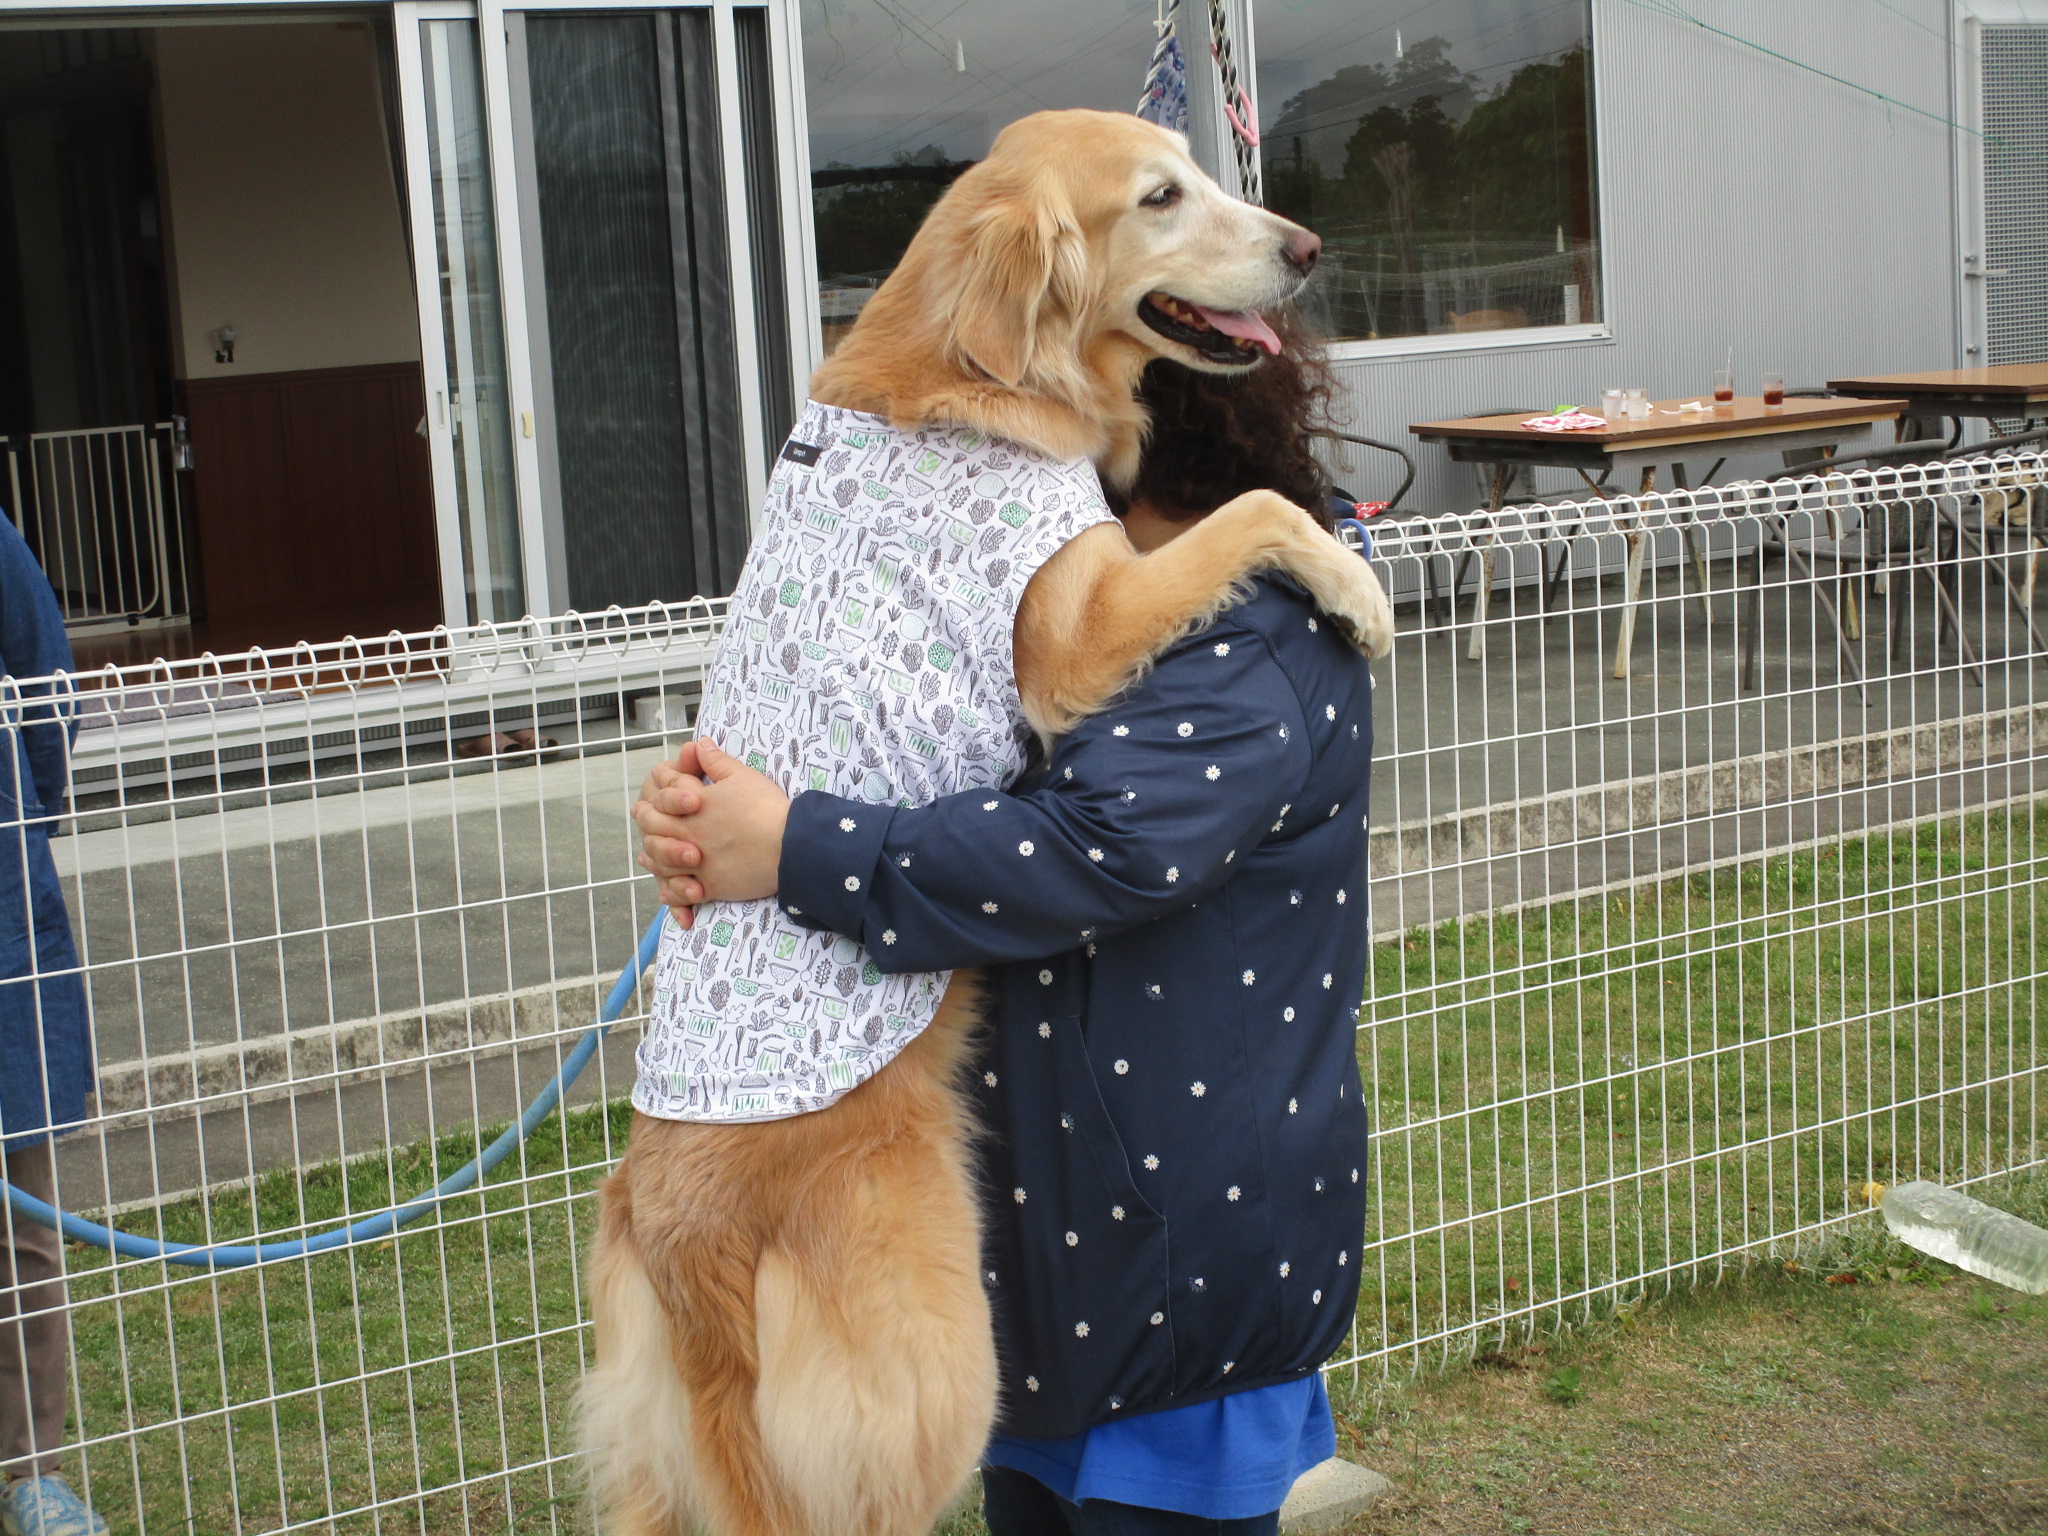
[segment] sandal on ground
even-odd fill
[[[62,1477],[53,1475],[10,1482],[0,1494],[0,1536],[105,1536],[109,1529],[106,1521],[90,1510]]]
[[[557,739],[550,737],[538,737],[533,729],[521,728],[510,731],[471,738],[457,744],[454,749],[455,756],[466,759],[479,759],[497,756],[550,753],[558,747]]]

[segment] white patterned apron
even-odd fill
[[[878,805],[916,806],[957,791],[1006,785],[1023,769],[1028,734],[1015,677],[1011,635],[1023,589],[1041,564],[1082,530],[1111,517],[1091,463],[1063,461],[958,425],[901,432],[879,417],[808,402],[771,477],[764,512],[708,676],[697,730],[792,793],[817,789]],[[777,1119],[825,1108],[885,1065],[932,1020],[950,972],[883,976],[857,941],[797,927],[772,900],[700,906],[690,931],[667,926],[657,961],[654,1011],[639,1052],[634,1107],[658,1119],[736,1122]]]

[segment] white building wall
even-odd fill
[[[1794,389],[1852,373],[1958,367],[1950,89],[1948,0],[1890,0],[1882,8],[1853,0],[1694,0],[1686,8],[1707,24],[1891,98],[1895,106],[1637,0],[1595,0],[1595,86],[1610,340],[1377,358],[1339,364],[1355,431],[1411,448],[1420,474],[1405,506],[1455,511],[1478,503],[1478,474],[1408,434],[1409,423],[1503,409],[1595,401],[1602,387],[1641,385],[1654,397],[1698,398],[1733,345],[1739,393],[1755,394],[1761,369],[1781,371]],[[1384,455],[1366,455],[1346,486],[1361,496],[1385,496],[1398,484],[1398,467]],[[1536,490],[1564,492],[1581,483],[1566,472],[1538,471]],[[1732,460],[1722,477],[1762,471],[1778,460]]]
[[[411,361],[420,357],[419,325],[390,155],[385,144],[370,34],[362,24],[309,19],[296,25],[169,26],[154,32],[163,144],[164,188],[175,275],[173,294],[185,378],[212,378]],[[215,363],[214,332],[231,322],[240,334],[233,365]]]

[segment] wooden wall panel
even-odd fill
[[[256,643],[275,644],[432,626],[441,616],[428,444],[416,431],[423,413],[423,386],[416,362],[190,381],[184,384],[194,459],[192,486],[206,616],[212,627]]]

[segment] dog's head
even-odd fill
[[[1199,370],[1229,372],[1252,368],[1280,344],[1261,314],[1299,291],[1321,248],[1316,236],[1276,216],[1229,197],[1193,162],[1182,137],[1127,115],[1077,110],[1038,113],[1004,129],[987,158],[964,174],[930,212],[896,269],[813,380],[813,396],[827,403],[883,413],[901,425],[942,419],[973,424],[1063,457],[1089,455],[1108,478],[1126,484],[1135,471],[1146,417],[1134,389],[1147,361],[1162,356]]]
[[[1118,336],[1149,356],[1164,356],[1194,369],[1225,372],[1251,368],[1280,345],[1261,313],[1289,300],[1303,285],[1321,247],[1318,237],[1273,214],[1230,197],[1193,161],[1182,137],[1133,116],[1080,110],[1036,113],[1003,130],[986,160],[960,180],[927,230],[939,250],[958,253],[949,319],[955,357],[1003,384],[1028,387],[1085,366],[1103,337]]]

